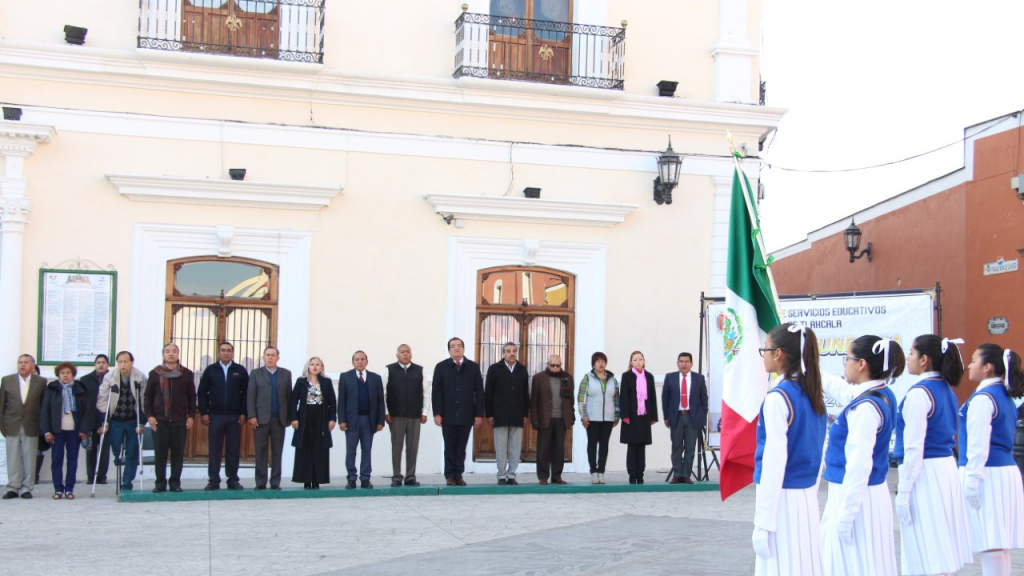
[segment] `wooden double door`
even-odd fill
[[[503,360],[503,347],[508,341],[518,346],[518,361],[526,367],[531,381],[534,375],[545,370],[549,356],[556,354],[562,358],[563,370],[572,372],[570,343],[572,330],[572,314],[567,312],[536,313],[523,306],[520,310],[482,311],[478,313],[480,334],[477,357],[485,374],[488,367],[495,363]],[[474,432],[473,461],[487,461],[496,459],[493,430],[486,421]],[[537,462],[537,432],[528,422],[524,427],[522,448],[520,462]],[[565,440],[565,462],[572,462],[572,429],[568,429]]]
[[[572,0],[492,0],[490,13],[492,24],[489,31],[488,60],[491,76],[498,78],[507,77],[532,79],[555,83],[566,82],[571,74],[572,56],[572,35],[571,30]]]

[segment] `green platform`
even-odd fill
[[[424,485],[417,487],[391,487],[390,484],[372,489],[347,489],[342,486],[322,487],[318,490],[307,490],[300,488],[287,488],[280,490],[227,490],[207,491],[200,489],[187,490],[178,493],[168,492],[157,494],[147,491],[122,492],[117,499],[121,502],[136,503],[203,501],[255,500],[326,498],[345,498],[407,496],[463,496],[612,493],[691,492],[719,491],[719,483],[701,482],[693,484],[670,484],[658,482],[640,485],[573,483],[562,485],[521,484],[517,486],[500,486],[496,484],[471,484],[464,487],[455,487],[444,485]]]

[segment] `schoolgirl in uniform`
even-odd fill
[[[761,576],[778,576],[787,575],[822,576],[820,547],[817,490],[827,418],[821,387],[817,339],[813,331],[795,324],[782,324],[771,330],[761,351],[766,372],[780,374],[780,379],[764,398],[758,423],[755,462],[756,503],[752,543],[756,553],[755,574]]]
[[[1012,453],[1017,411],[1013,399],[1024,396],[1024,374],[1021,367],[1021,358],[1017,353],[994,344],[982,344],[974,353],[968,369],[970,381],[980,382],[975,391],[959,410],[958,454],[971,543],[974,552],[980,553],[983,575],[988,576],[1008,576],[1011,572],[1010,548],[1024,548],[1024,487]]]
[[[844,371],[848,384],[855,387],[856,395],[844,408],[830,428],[825,457],[824,479],[829,482],[828,498],[821,522],[822,555],[825,575],[897,576],[893,528],[892,505],[886,480],[889,464],[889,444],[895,424],[896,398],[886,382],[900,375],[905,367],[904,351],[894,342],[874,336],[862,336],[851,343],[846,354]]]
[[[972,560],[963,499],[954,452],[954,444],[958,424],[957,401],[953,388],[959,385],[964,369],[957,344],[964,341],[940,338],[935,335],[921,335],[914,340],[907,358],[907,370],[921,379],[906,392],[897,412],[894,456],[899,464],[899,483],[895,506],[901,529],[901,574],[906,575],[929,575],[954,573]]]

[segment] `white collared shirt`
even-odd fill
[[[225,364],[224,363],[219,361],[218,363],[219,363],[222,368],[224,374],[225,382],[227,381],[229,368],[231,363]]]
[[[514,363],[510,365],[507,362],[505,363],[508,368],[510,372],[514,372],[514,370],[516,363]]]
[[[19,385],[21,396],[22,401],[24,404],[27,400],[27,396],[29,389],[31,378],[30,374],[28,378],[22,379],[19,373]]]

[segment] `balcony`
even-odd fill
[[[455,22],[456,46],[454,78],[471,77],[523,81],[622,90],[624,86],[625,44],[625,28],[549,21],[463,12]]]
[[[323,63],[324,0],[140,0],[138,48],[237,56],[299,62]]]

